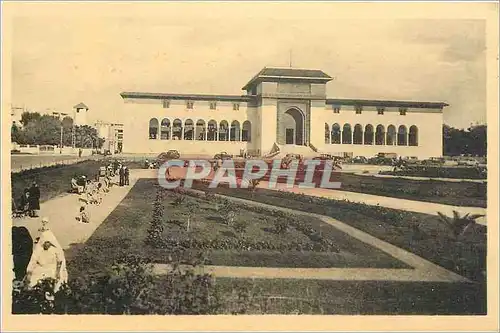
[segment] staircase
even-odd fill
[[[287,155],[288,154],[299,154],[303,156],[305,158],[310,158],[315,157],[319,154],[310,147],[309,146],[297,145],[279,145],[280,151],[280,153],[275,157],[283,157]]]

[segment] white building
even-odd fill
[[[88,125],[87,120],[87,114],[89,110],[89,108],[83,103],[79,103],[73,107],[73,115],[74,125],[79,126]]]
[[[98,121],[95,125],[98,135],[100,138],[104,139],[104,143],[102,148],[103,152],[108,151],[112,153],[110,154],[118,153],[122,151],[123,139],[123,124]]]
[[[448,104],[439,102],[373,100],[359,99],[334,99],[326,97],[326,84],[333,79],[321,70],[286,68],[264,68],[241,89],[246,90],[246,95],[214,95],[126,92],[120,93],[124,101],[124,128],[127,134],[123,142],[123,153],[158,153],[177,148],[182,154],[212,155],[223,150],[233,155],[245,150],[266,156],[277,145],[282,152],[294,152],[309,156],[324,153],[342,154],[348,156],[373,156],[379,153],[395,153],[399,156],[414,156],[425,158],[442,155],[442,136],[443,108]]]

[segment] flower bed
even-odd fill
[[[127,196],[80,249],[76,249],[68,256],[69,266],[76,271],[98,270],[124,253],[138,255],[158,263],[165,262],[167,257],[177,256],[181,259],[189,257],[191,254],[201,252],[207,257],[206,264],[223,265],[275,267],[363,267],[386,268],[409,268],[405,264],[317,219],[298,215],[285,215],[281,212],[258,207],[236,204],[225,208],[223,202],[218,203],[219,211],[211,198],[198,198],[188,197],[182,200],[177,199],[183,195],[154,186],[155,180],[138,180],[138,182]],[[157,189],[164,194],[160,201],[163,205],[150,204],[157,201]],[[234,212],[232,220],[228,218],[230,209]]]
[[[464,179],[487,179],[487,175],[486,168],[482,167],[452,167],[430,166],[407,166],[404,170],[390,171],[384,171],[379,173],[386,175],[403,176],[426,177],[433,178],[441,178]]]
[[[208,190],[217,193],[260,202],[280,207],[291,208],[302,211],[330,216],[355,227],[383,240],[414,253],[428,260],[476,281],[486,281],[486,227],[475,224],[467,234],[459,238],[454,237],[440,220],[436,216],[350,202],[346,200],[336,200],[309,196],[287,192],[264,189],[257,189],[255,193],[241,189],[233,189],[226,187],[220,187]],[[195,184],[194,189],[207,190],[205,185],[200,182]]]

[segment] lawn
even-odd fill
[[[486,254],[487,242],[486,227],[479,225],[474,226],[463,236],[455,238],[437,216],[404,211],[346,201],[314,197],[286,192],[258,188],[253,196],[248,190],[232,189],[225,187],[220,187],[208,190],[217,193],[264,203],[280,207],[292,208],[296,210],[320,214],[332,217],[370,234],[380,239],[407,250],[439,265],[473,280],[484,282],[486,278]],[[197,182],[193,188],[207,190],[205,183]]]
[[[197,198],[179,194],[159,188],[154,179],[140,179],[127,196],[99,227],[85,244],[75,247],[68,252],[69,267],[78,271],[99,270],[112,264],[114,260],[124,253],[140,255],[156,263],[167,263],[169,256],[175,255],[174,249],[180,247],[187,250],[186,255],[191,256],[198,252],[203,252],[208,258],[207,264],[235,266],[264,267],[362,267],[385,268],[409,268],[408,266],[387,254],[356,239],[317,219],[301,215],[282,215],[279,211],[239,204],[230,204],[227,209],[234,211],[234,219],[229,226],[221,216],[224,203],[220,203],[220,212],[216,211],[213,198]],[[154,242],[147,242],[154,213],[154,205],[158,188],[163,192],[162,204],[164,211],[159,223],[161,236]],[[177,197],[184,197],[184,202],[175,205]],[[187,231],[187,218],[191,213],[189,231]]]
[[[371,315],[473,315],[486,315],[486,287],[481,285],[457,283],[422,282],[349,281],[294,280],[288,279],[239,279],[215,278],[216,286],[222,296],[223,306],[220,312],[227,313],[241,312],[248,314],[284,314],[299,313],[306,314]],[[163,281],[159,277],[157,281],[158,290],[161,294]]]
[[[101,165],[100,161],[90,160],[80,162],[70,165],[60,165],[29,170],[24,171],[19,173],[11,174],[11,179],[12,197],[18,201],[24,189],[30,187],[33,181],[36,180],[40,188],[41,196],[40,201],[43,202],[51,199],[66,192],[70,189],[70,184],[71,178],[75,175],[87,175],[87,177],[93,178],[98,174],[98,169]]]
[[[331,216],[479,282],[471,284],[458,283],[364,281],[335,281],[280,279],[235,279],[214,277],[215,288],[212,292],[220,294],[221,304],[216,313],[279,314],[301,313],[308,314],[418,314],[423,315],[486,314],[486,287],[484,274],[486,253],[486,229],[477,225],[465,237],[457,239],[451,236],[436,217],[341,201],[319,199],[302,195],[258,189],[254,197],[246,190],[219,188],[213,191],[282,207]],[[233,226],[226,225],[218,212],[211,196],[187,197],[178,205],[173,204],[182,195],[172,192],[164,192],[161,240],[157,241],[160,247],[145,243],[151,223],[157,191],[155,179],[141,179],[129,194],[86,243],[74,247],[66,252],[70,277],[83,277],[108,270],[115,259],[125,254],[136,254],[154,262],[167,262],[176,252],[161,247],[178,244],[185,247],[187,256],[191,256],[208,247],[210,263],[219,265],[301,267],[405,267],[401,263],[315,219],[302,220],[299,215],[280,215],[274,210],[253,209],[246,205],[233,205],[237,212]],[[172,297],[170,277],[157,276],[147,292],[163,302]],[[317,243],[301,231],[304,225],[313,228],[320,228],[324,237],[332,240],[335,247],[328,250],[313,247]],[[284,218],[291,226],[285,234],[276,233],[274,221]],[[253,246],[264,246],[263,250],[242,250],[240,246],[248,244],[252,237],[259,237],[260,244],[253,242]],[[290,247],[293,243],[306,247],[312,245],[312,250],[293,251]],[[235,227],[240,221],[247,221],[245,231],[237,231]],[[189,232],[185,231],[187,215],[191,215]],[[219,241],[209,242],[216,234]],[[203,184],[197,184],[197,188],[204,189]],[[225,248],[213,250],[217,245]],[[280,250],[269,250],[273,246]]]
[[[383,174],[401,176],[410,176],[423,177],[442,178],[465,179],[487,179],[487,175],[486,168],[482,167],[460,166],[433,166],[415,165],[411,165],[401,170],[380,172]]]
[[[412,180],[397,178],[383,178],[371,176],[363,176],[346,173],[342,173],[340,177],[341,186],[340,190],[400,198],[458,206],[477,207],[481,207],[486,208],[487,202],[487,183],[458,182],[450,182],[431,180]]]

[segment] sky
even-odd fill
[[[291,53],[292,67],[321,69],[335,79],[327,85],[327,97],[332,98],[348,98],[445,102],[451,105],[444,110],[444,123],[461,128],[477,122],[486,123],[486,58],[485,21],[456,19],[351,19],[335,17],[316,11],[281,11],[272,3],[260,10],[250,10],[246,7],[204,3],[187,7],[158,4],[156,10],[147,13],[103,15],[96,11],[82,15],[25,16],[14,18],[12,36],[12,103],[34,110],[52,109],[69,113],[74,105],[83,102],[88,106],[90,120],[120,121],[123,102],[119,94],[123,91],[174,93],[243,94],[241,89],[250,78],[265,66],[289,67]]]

